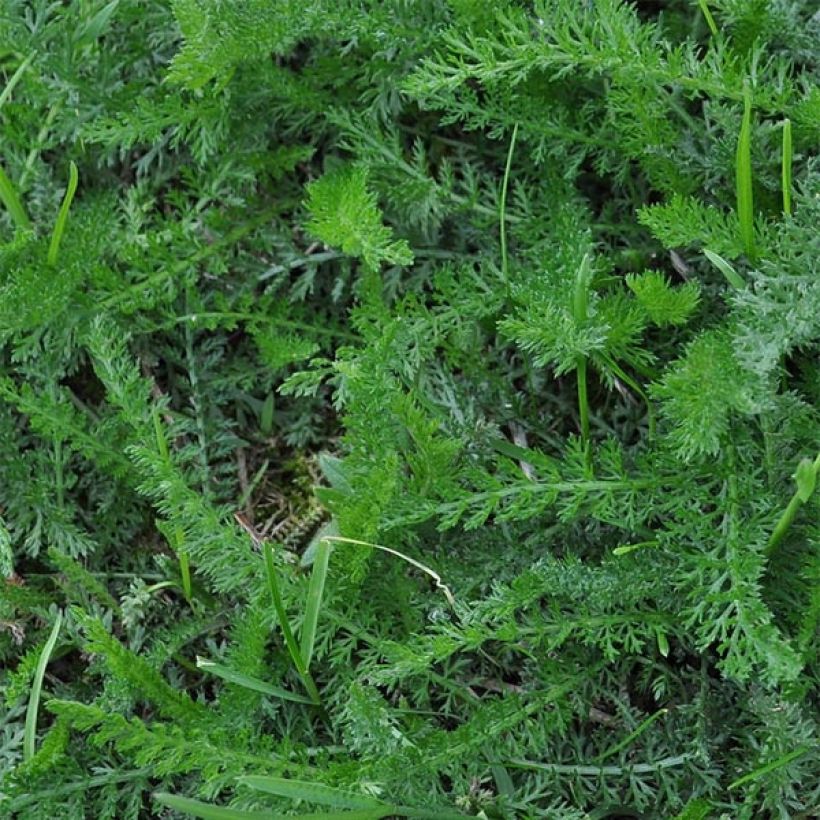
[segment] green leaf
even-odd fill
[[[60,245],[67,221],[70,207],[77,189],[78,181],[78,170],[76,164],[72,161],[69,167],[69,181],[58,215],[52,235],[49,247],[47,258],[48,264],[52,266],[56,264]]]
[[[25,760],[29,760],[34,756],[35,750],[36,727],[39,703],[46,668],[57,640],[62,621],[62,612],[58,611],[53,627],[41,653],[35,673],[30,693],[25,722],[23,751]]]
[[[697,282],[689,282],[674,288],[663,273],[653,270],[648,270],[641,274],[628,274],[625,280],[627,285],[632,292],[652,323],[660,327],[671,325],[680,325],[686,322],[698,305],[700,298],[700,288]]]
[[[275,406],[275,395],[272,390],[266,397],[260,412],[260,430],[265,436],[270,435],[273,427],[273,418]]]
[[[282,797],[340,808],[379,810],[383,812],[390,809],[389,805],[375,798],[346,792],[321,784],[292,779],[269,776],[243,776],[238,782],[255,790]],[[383,816],[381,813],[373,816]]]
[[[727,280],[734,288],[739,289],[745,288],[745,283],[743,279],[729,262],[717,254],[707,249],[704,249],[704,254],[714,266],[718,268],[723,274]]]
[[[76,37],[76,43],[81,46],[95,42],[104,32],[119,4],[119,0],[113,0],[104,6],[83,26],[78,31]]]
[[[304,618],[301,635],[301,654],[306,668],[310,667],[324,588],[327,576],[331,546],[329,541],[324,539],[318,542],[309,586]]]
[[[398,265],[410,265],[413,261],[413,255],[406,240],[393,240],[393,231],[383,224],[383,218],[375,196],[367,187],[367,172],[363,167],[349,166],[329,173],[307,186],[308,198],[307,207],[312,217],[306,226],[309,231],[328,245],[340,247],[345,254],[361,258],[367,268],[375,270],[383,263]]]
[[[198,656],[196,660],[197,667],[226,681],[251,690],[298,703],[312,704],[314,702],[309,698],[305,697],[236,671],[228,667]]]
[[[28,216],[19,198],[15,187],[0,165],[0,199],[8,210],[13,220],[19,229],[24,230],[31,230],[32,226]]]
[[[815,464],[811,459],[805,458],[799,463],[795,472],[795,479],[797,486],[797,495],[804,504],[809,500],[815,489],[817,481],[817,472]]]

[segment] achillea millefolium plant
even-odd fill
[[[820,506],[820,18],[811,0],[497,0],[70,0],[4,0],[0,27],[0,816],[14,818],[482,817],[487,818],[810,818],[820,806],[817,724]]]

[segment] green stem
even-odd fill
[[[777,523],[770,537],[765,550],[765,555],[770,558],[784,538],[795,518],[798,512],[805,502],[801,497],[801,492],[799,488],[792,497]],[[820,454],[819,453],[811,466],[816,477],[820,471]]]
[[[782,152],[782,167],[781,171],[782,181],[783,213],[787,216],[791,216],[792,212],[791,192],[792,184],[792,164],[793,158],[792,135],[791,120],[785,119],[783,123]]]
[[[586,450],[589,448],[590,428],[587,377],[587,359],[584,357],[578,357],[576,370],[577,374],[577,391],[582,441]]]

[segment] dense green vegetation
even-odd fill
[[[258,817],[791,818],[818,816],[818,691],[820,399],[820,17],[812,0],[242,0],[3,0],[0,32],[0,816],[18,818]]]

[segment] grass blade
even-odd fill
[[[57,640],[62,621],[62,613],[58,611],[57,617],[38,661],[30,693],[26,716],[24,735],[24,760],[29,760],[34,756],[35,750],[36,727],[39,704],[44,677],[46,668]]]
[[[60,245],[67,221],[69,212],[78,184],[78,170],[76,164],[72,161],[69,167],[69,180],[65,195],[62,202],[51,238],[47,258],[48,264],[52,266],[56,264]]]
[[[746,253],[750,260],[754,261],[755,254],[754,219],[751,156],[751,120],[752,106],[751,93],[748,86],[744,90],[744,111],[737,145],[736,160],[736,184],[737,214],[740,226],[741,239]]]
[[[704,249],[704,254],[715,267],[718,268],[730,284],[736,289],[741,290],[745,288],[745,282],[735,269],[729,262],[719,255],[707,249]]]
[[[810,751],[809,747],[801,747],[745,775],[731,783],[728,787],[730,790],[738,787],[746,783],[757,779],[773,771],[786,765],[802,756]]]
[[[322,784],[272,776],[246,776],[239,778],[238,782],[258,791],[294,800],[302,800],[307,802],[339,808],[378,810],[388,813],[393,807],[375,798],[346,792]]]
[[[0,93],[0,109],[7,102],[16,86],[22,77],[25,71],[31,63],[37,52],[32,52],[18,67],[9,80],[2,93]]]
[[[247,811],[214,805],[193,799],[168,793],[159,792],[152,795],[155,801],[176,811],[205,820],[271,820],[282,816],[269,812],[261,812]]]
[[[708,5],[708,0],[698,0],[699,5],[711,33],[714,38],[718,37],[719,32]]]
[[[662,708],[644,720],[637,728],[621,741],[610,748],[594,759],[593,763],[600,763],[612,756],[616,754],[624,748],[628,746],[636,739],[654,722],[668,713],[668,709]]]
[[[6,174],[1,165],[0,168],[0,198],[10,214],[13,220],[19,229],[28,231],[32,229],[31,223],[25,210],[21,203],[14,185]]]
[[[253,677],[238,672],[228,667],[197,656],[196,663],[197,667],[226,681],[251,690],[298,703],[313,704],[312,700],[303,696],[273,685]]]
[[[278,583],[272,548],[270,542],[265,542],[262,546],[263,550],[268,583],[275,610],[282,630],[284,640],[294,665],[314,704],[320,705],[321,701],[317,688],[305,664],[288,620]]]
[[[301,656],[306,668],[309,669],[314,647],[319,615],[328,568],[331,545],[326,539],[321,539],[317,546],[309,587],[305,613],[301,636]]]
[[[792,186],[792,172],[793,156],[792,133],[791,120],[785,119],[783,123],[782,150],[782,185],[783,211],[785,215],[791,216],[792,212],[791,192]]]
[[[518,132],[518,122],[514,126],[509,146],[506,162],[502,185],[499,210],[500,210],[500,238],[502,269],[502,273],[507,293],[508,299],[510,296],[510,287],[507,242],[506,231],[506,206],[511,164]]]

